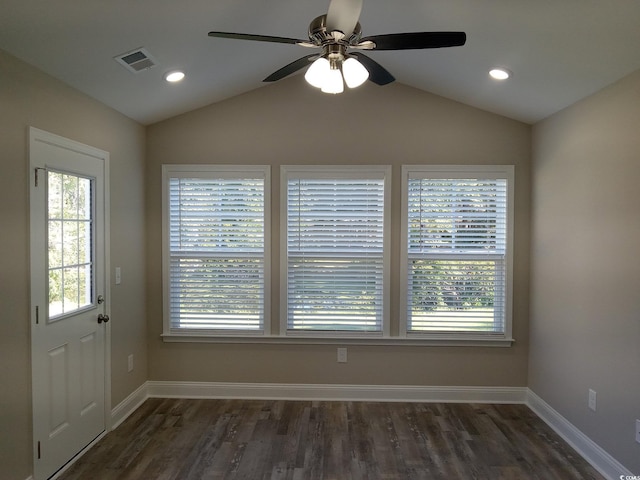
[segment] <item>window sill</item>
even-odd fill
[[[476,336],[456,337],[451,336],[414,338],[410,337],[341,337],[281,336],[257,336],[207,335],[188,333],[172,334],[161,334],[163,342],[170,343],[207,343],[230,344],[271,344],[294,345],[352,345],[375,346],[425,346],[454,347],[511,347],[516,339],[510,338],[480,337]]]

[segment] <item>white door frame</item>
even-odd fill
[[[110,197],[109,176],[109,153],[99,149],[32,127],[28,127],[28,133],[30,152],[29,171],[28,176],[31,192],[35,189],[37,181],[44,182],[47,177],[43,168],[47,167],[37,162],[32,153],[34,145],[40,142],[67,149],[94,157],[101,160],[103,164],[104,184],[104,237],[103,242],[104,248],[104,294],[106,298],[104,309],[106,315],[110,315],[111,294],[110,269]],[[104,419],[105,433],[112,429],[111,406],[111,322],[105,324],[104,347]],[[45,315],[37,311],[35,307],[37,300],[34,296],[34,285],[30,286],[30,325],[34,326]],[[35,436],[35,425],[32,425],[33,465],[34,476],[35,480],[41,480],[37,475],[36,467],[38,456],[38,440]],[[41,225],[37,225],[37,219],[30,215],[30,236],[43,229]],[[104,434],[92,442],[73,459],[77,458],[101,438]],[[33,278],[35,266],[31,260],[30,284]],[[32,357],[33,359],[33,346],[34,336],[31,332]],[[35,415],[33,400],[32,401],[32,419]],[[30,204],[33,200],[33,193],[30,193]],[[68,468],[73,462],[69,462],[64,469]]]

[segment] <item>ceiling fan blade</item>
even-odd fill
[[[331,0],[326,19],[326,27],[328,33],[336,30],[343,32],[348,37],[352,34],[358,22],[362,8],[363,0]]]
[[[386,85],[395,81],[395,77],[383,67],[375,61],[369,57],[360,52],[351,52],[350,55],[356,57],[369,72],[369,80],[378,85]]]
[[[361,43],[370,41],[376,44],[374,50],[396,50],[419,49],[437,48],[459,46],[464,45],[466,41],[466,33],[462,32],[416,32],[412,33],[403,33],[380,35],[363,38]]]
[[[312,54],[303,57],[294,61],[278,70],[267,77],[262,82],[273,82],[281,79],[309,65],[312,59],[318,58],[318,54]]]
[[[250,34],[210,31],[207,36],[212,37],[247,40],[267,42],[291,44],[308,44],[308,41],[284,37],[270,36]]]

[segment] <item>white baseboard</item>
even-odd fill
[[[525,403],[527,390],[525,387],[452,387],[368,385],[288,384],[217,383],[201,382],[174,382],[148,381],[147,385],[149,397],[171,398],[224,398],[276,400],[309,400],[342,401],[435,402],[493,403]]]
[[[525,403],[528,390],[524,387],[462,387],[452,386],[446,387],[434,386],[396,386],[304,384],[268,384],[212,382],[183,382],[147,381],[116,406],[111,413],[111,429],[115,429],[148,398],[187,398],[285,400],[363,401],[411,402],[478,403]]]
[[[618,480],[623,476],[632,476],[633,474],[598,445],[583,433],[536,394],[528,388],[526,399],[526,404],[561,437],[570,445],[587,461],[606,478],[610,480]]]
[[[250,383],[198,382],[147,381],[112,410],[112,428],[116,428],[148,398],[168,398],[286,400],[361,401],[396,402],[415,402],[525,404],[530,408],[585,459],[607,479],[618,480],[622,475],[631,477],[632,473],[562,416],[535,393],[526,387],[477,387],[439,386],[352,385],[326,384],[272,384]]]
[[[148,392],[148,382],[145,382],[115,407],[111,412],[111,428],[112,430],[116,428],[143,403],[149,397]]]

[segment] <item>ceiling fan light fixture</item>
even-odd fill
[[[265,78],[262,82],[274,82],[307,67],[305,78],[308,83],[324,92],[336,94],[344,92],[344,82],[350,88],[355,88],[368,80],[378,85],[386,85],[396,80],[385,68],[361,52],[354,52],[352,56],[347,54],[348,49],[352,48],[360,50],[405,50],[428,49],[461,46],[466,43],[466,33],[449,31],[396,33],[372,36],[363,38],[359,21],[363,0],[329,0],[329,8],[327,14],[318,16],[310,23],[308,31],[308,40],[277,36],[217,31],[211,31],[207,34],[212,37],[297,45],[308,48],[319,48],[322,52],[317,58],[315,54],[306,55],[284,66]],[[308,64],[313,60],[313,65]]]
[[[325,93],[336,94],[342,93],[344,90],[344,84],[342,74],[339,68],[330,69],[327,75],[321,88],[321,91]]]
[[[356,88],[366,82],[369,77],[369,72],[359,61],[352,57],[348,57],[342,64],[342,71],[345,82],[349,88]]]
[[[325,82],[325,80],[330,72],[330,65],[329,60],[323,57],[320,57],[312,63],[305,74],[305,80],[311,85],[317,88],[322,88]]]

